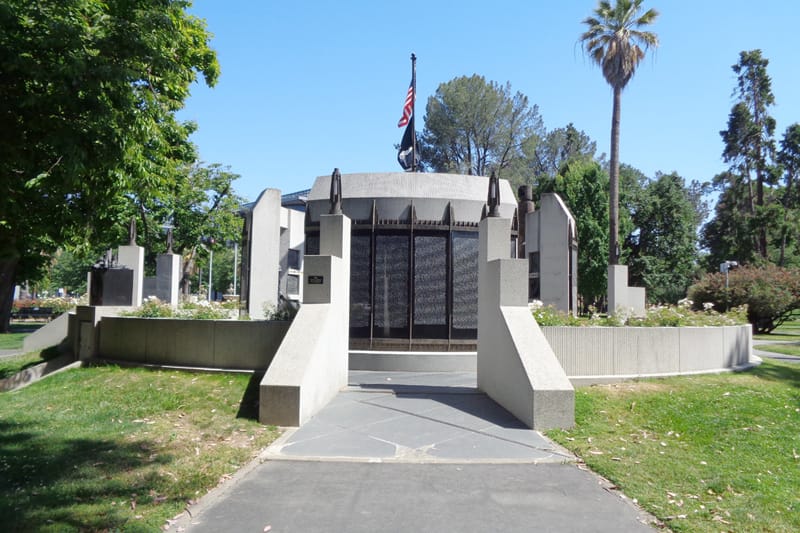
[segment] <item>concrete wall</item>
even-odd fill
[[[541,196],[539,209],[526,215],[527,236],[526,255],[535,252],[539,252],[539,274],[540,300],[546,305],[551,305],[562,311],[574,313],[577,300],[577,260],[571,261],[570,259],[574,252],[572,245],[572,237],[577,235],[574,218],[560,197],[553,193],[546,193]],[[570,274],[574,282],[570,286]]]
[[[750,325],[718,327],[656,327],[650,328],[628,327],[577,327],[549,326],[540,328],[572,383],[582,385],[640,377],[719,371],[748,365],[752,351],[752,330]]]
[[[247,312],[251,318],[259,319],[265,317],[264,308],[277,305],[278,301],[280,249],[280,191],[276,189],[266,189],[261,194],[252,207],[252,211],[247,216],[251,217],[251,233],[249,241],[249,249],[246,255],[249,261],[248,270],[250,279],[242,286],[247,288],[248,294],[243,296],[247,303]]]
[[[67,340],[69,331],[69,313],[64,313],[24,338],[23,343],[23,349],[25,353],[44,349],[53,346],[61,345]],[[65,346],[66,351],[70,351],[70,347]]]
[[[448,205],[452,206],[456,221],[479,223],[487,197],[489,177],[436,173],[397,172],[393,173],[364,173],[342,174],[342,210],[352,220],[370,219],[374,201],[381,219],[404,220],[408,218],[412,202],[419,220],[440,220],[444,218]],[[318,222],[320,216],[329,213],[330,175],[317,177],[308,197],[307,212],[312,223]],[[516,207],[516,198],[509,182],[504,179],[499,179],[501,217],[510,219],[514,214]]]
[[[510,219],[488,218],[480,222],[479,289],[477,376],[478,388],[532,429],[543,429],[574,426],[574,390],[558,361],[527,306],[527,260],[507,259],[510,252],[508,247]]]
[[[350,219],[342,215],[322,215],[320,219],[320,256],[305,256],[304,272],[303,303],[260,385],[260,401],[259,418],[262,423],[286,426],[300,426],[329,402],[347,384],[348,376],[350,249],[351,228]]]
[[[646,313],[646,293],[644,288],[628,286],[628,267],[624,265],[608,265],[608,312],[610,315],[620,312],[631,313],[635,316],[644,316]]]
[[[267,370],[277,349],[289,328],[289,322],[267,321],[195,320],[162,318],[109,317],[101,317],[97,330],[97,349],[95,355],[102,358],[135,363],[247,370]]]

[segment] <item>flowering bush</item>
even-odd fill
[[[745,305],[730,310],[726,313],[719,313],[713,310],[713,306],[704,305],[704,311],[692,311],[692,301],[682,301],[676,306],[652,306],[648,308],[644,317],[637,317],[621,309],[613,315],[609,316],[600,315],[593,311],[590,317],[576,317],[550,306],[545,306],[540,302],[534,302],[528,305],[539,326],[606,326],[619,327],[623,326],[636,327],[669,327],[692,326],[718,326],[739,325],[747,323],[747,309]]]
[[[195,319],[218,320],[231,318],[229,310],[224,308],[217,302],[212,302],[202,301],[195,303],[188,302],[180,304],[177,310],[173,309],[171,305],[163,302],[157,298],[152,296],[144,299],[142,305],[138,308],[134,310],[121,313],[122,316],[127,316],[145,318],[168,318],[172,317],[184,319]]]
[[[79,299],[68,297],[46,297],[45,298],[18,300],[14,300],[12,304],[12,312],[16,312],[23,308],[52,308],[54,313],[58,314],[69,311],[79,304]]]
[[[800,270],[782,268],[771,265],[760,267],[742,267],[731,270],[728,274],[720,273],[708,274],[689,288],[689,297],[696,302],[712,302],[715,309],[724,310],[743,305],[747,306],[748,321],[753,324],[753,328],[756,333],[769,333],[791,316],[793,311],[800,308]],[[699,303],[692,306],[699,309]]]

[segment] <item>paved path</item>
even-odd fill
[[[753,354],[762,358],[767,358],[790,363],[800,364],[800,357],[775,353],[757,349],[759,345],[776,344],[800,345],[800,342],[796,341],[782,341],[760,340],[753,340]]]
[[[637,532],[651,531],[652,518],[612,488],[609,483],[576,463],[572,455],[540,434],[528,429],[475,388],[475,373],[400,373],[350,372],[350,386],[300,429],[290,430],[230,482],[205,497],[186,515],[171,525],[169,531],[205,532],[228,531],[278,532],[477,531],[550,531]]]

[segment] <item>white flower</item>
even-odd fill
[[[703,307],[704,311],[710,311],[713,309],[714,305],[712,302],[705,302],[704,304],[703,302]]]
[[[530,302],[529,302],[528,306],[531,311],[534,311],[539,309],[543,307],[543,302],[539,300],[534,300]]]

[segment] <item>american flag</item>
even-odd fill
[[[408,124],[412,114],[413,105],[414,97],[414,93],[413,80],[412,83],[409,87],[404,104],[403,110],[403,114],[401,118],[398,123],[398,127],[403,127]]]

